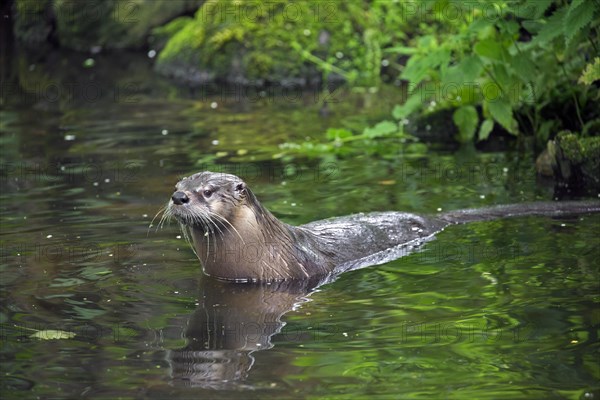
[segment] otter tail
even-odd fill
[[[560,202],[539,202],[493,206],[484,208],[459,210],[451,211],[439,214],[439,218],[451,224],[457,224],[480,221],[492,220],[501,218],[525,216],[568,216],[600,212],[600,201],[568,201]]]

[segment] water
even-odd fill
[[[258,99],[216,89],[188,91],[152,75],[142,57],[111,66],[99,60],[95,71],[82,70],[70,55],[63,56],[65,68],[35,63],[22,55],[15,57],[13,75],[30,82],[55,83],[59,88],[100,86],[103,95],[86,99],[82,90],[52,102],[39,85],[4,100],[1,113],[2,171],[1,347],[2,398],[341,398],[597,398],[600,394],[598,359],[599,290],[598,215],[564,219],[528,217],[450,227],[416,253],[378,267],[350,272],[313,292],[303,287],[228,284],[205,278],[175,223],[160,230],[148,228],[154,215],[167,201],[178,178],[208,167],[242,175],[263,203],[278,217],[293,224],[361,211],[402,210],[421,213],[550,198],[553,190],[536,179],[529,154],[432,151],[425,157],[383,161],[363,156],[342,161],[287,159],[277,145],[318,135],[330,126],[360,126],[386,115],[393,105],[386,96],[353,94],[340,90],[327,118],[319,116],[318,90],[295,97],[265,93]]]

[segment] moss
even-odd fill
[[[199,61],[193,58],[197,53],[197,51],[204,42],[205,33],[203,29],[197,25],[193,23],[191,18],[178,18],[159,30],[159,34],[173,35],[161,53],[161,57],[169,57],[174,60],[180,59],[188,61],[191,63],[196,63]]]
[[[548,149],[553,159],[553,166],[559,185],[591,191],[600,189],[600,177],[597,175],[600,170],[600,136],[588,137],[580,137],[576,134],[567,131],[563,131],[558,133],[554,141],[548,142]]]
[[[600,159],[600,136],[590,137],[579,137],[575,134],[568,131],[562,131],[557,135],[556,140],[562,151],[565,157],[573,163],[577,163],[578,164],[594,158]]]
[[[226,81],[236,80],[282,82],[292,80],[301,80],[308,83],[336,72],[358,85],[378,85],[382,46],[401,33],[398,26],[391,25],[381,28],[381,20],[395,4],[386,2],[370,7],[361,3],[344,2],[302,1],[291,3],[280,0],[241,2],[237,0],[225,0],[220,2],[207,2],[198,10],[193,19],[175,21],[155,32],[169,37],[158,58],[157,69],[164,73],[176,75],[177,65],[202,71],[213,71],[216,79]],[[382,29],[391,30],[387,34],[381,33]]]
[[[204,2],[200,0],[166,1],[146,0],[126,0],[104,1],[45,0],[41,1],[25,0],[16,0],[14,9],[15,35],[19,41],[30,44],[38,44],[48,41],[56,42],[62,47],[78,50],[86,51],[95,46],[112,49],[131,48],[139,48],[145,46],[147,37],[153,28],[163,24],[177,16],[196,10]]]
[[[556,139],[555,139],[561,149],[564,156],[573,163],[580,163],[583,159],[583,155],[581,143],[577,136],[569,131],[562,131],[557,134]]]

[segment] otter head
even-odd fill
[[[201,172],[181,180],[177,185],[161,221],[172,216],[176,218],[184,228],[182,233],[191,245],[205,272],[209,275],[225,279],[238,280],[266,280],[303,279],[309,277],[307,266],[309,262],[307,251],[298,248],[297,241],[301,240],[300,246],[312,246],[314,239],[308,237],[308,231],[298,230],[279,221],[265,208],[258,201],[252,192],[239,177],[228,174],[208,172]]]
[[[177,184],[168,206],[168,213],[173,216],[181,223],[191,228],[199,228],[205,231],[213,231],[224,224],[228,226],[242,205],[246,203],[249,191],[243,181],[235,175],[205,171],[182,179]]]

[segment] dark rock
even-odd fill
[[[547,151],[550,158],[556,185],[558,191],[562,191],[580,193],[591,193],[600,191],[600,136],[588,137],[581,137],[568,131],[563,131],[558,133],[554,140],[549,141],[547,145]]]

